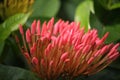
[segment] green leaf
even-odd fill
[[[55,16],[59,9],[60,5],[60,1],[58,0],[48,0],[50,1],[46,0],[35,0],[35,3],[33,7],[34,11],[33,10],[32,18],[34,15],[34,17],[36,16],[41,17],[39,16],[47,17],[51,17]]]
[[[94,28],[98,30],[99,37],[102,37],[103,35],[103,25],[99,20],[95,14],[90,14],[90,24],[91,28]]]
[[[62,0],[61,3],[61,7],[58,14],[56,15],[59,17],[65,20],[68,20],[73,21],[74,19],[75,11],[77,7],[83,0]]]
[[[108,65],[113,68],[118,69],[120,70],[120,57],[113,62],[112,63],[111,65]]]
[[[84,25],[86,32],[88,30],[90,26],[89,25],[89,21],[90,11],[94,13],[93,6],[93,2],[90,0],[85,0],[84,2],[80,3],[76,10],[75,17],[75,21],[78,21],[76,22],[80,21],[81,23],[82,28]]]
[[[107,26],[104,28],[104,32],[109,32],[110,33],[107,39],[108,44],[109,43],[114,41],[118,41],[116,40],[120,39],[120,24],[117,24],[113,25]]]
[[[37,79],[39,78],[34,74],[31,72],[24,69],[19,68],[15,67],[5,66],[0,64],[0,80],[39,80],[41,79]]]
[[[1,56],[4,46],[4,42],[1,43],[0,41],[0,56]]]
[[[7,65],[12,65],[22,67],[26,68],[24,67],[28,68],[26,64],[25,60],[23,56],[20,52],[18,46],[19,45],[16,45],[15,39],[14,39],[10,37],[9,37],[5,40],[4,51],[3,49],[2,53],[0,57],[0,62]],[[19,61],[19,62],[18,63],[18,61]]]
[[[99,1],[103,7],[109,10],[114,10],[112,9],[120,8],[120,1],[118,0],[99,0]]]
[[[25,24],[27,27],[30,27],[32,22],[35,20],[40,20],[41,21],[41,25],[44,21],[48,21],[52,18],[46,17],[30,17]]]
[[[18,25],[20,24],[24,24],[27,20],[30,14],[31,13],[23,14],[25,13],[20,13],[18,14],[17,14],[11,17],[6,20],[4,21],[6,22],[2,22],[4,23],[0,25],[0,33],[1,31],[0,38],[0,42],[4,41],[10,34],[12,32],[18,29]]]
[[[94,6],[95,14],[101,22],[102,24],[106,25],[110,25],[119,24],[120,22],[120,14],[119,16],[120,12],[120,7],[119,9],[111,10],[106,9],[100,4],[99,0],[94,0]],[[103,0],[105,1],[107,0]]]
[[[108,67],[103,70],[93,75],[89,76],[86,78],[84,79],[87,80],[120,80],[120,70],[118,69],[116,69]]]
[[[115,42],[120,39],[120,24],[109,25],[105,25],[101,23],[97,17],[93,14],[91,14],[90,17],[90,24],[92,28],[96,28],[98,30],[99,34],[100,38],[101,37],[107,32],[109,32],[110,33],[106,41],[108,43]]]

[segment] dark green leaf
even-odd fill
[[[35,3],[33,7],[34,11],[33,12],[32,17],[35,16],[41,17],[39,16],[47,17],[51,17],[55,16],[59,9],[60,5],[60,4],[59,0],[48,0],[50,1],[46,0],[35,0]]]
[[[102,37],[103,33],[103,25],[96,16],[96,15],[91,13],[90,16],[90,24],[91,28],[93,28],[97,29],[100,37]]]
[[[120,73],[119,69],[115,69],[108,67],[103,70],[93,75],[89,76],[87,76],[89,77],[84,80],[120,80]]]
[[[28,27],[30,27],[31,23],[35,20],[40,20],[41,21],[41,25],[44,21],[47,21],[51,19],[52,18],[46,17],[30,17],[27,21],[25,25]]]
[[[109,10],[116,9],[116,8],[120,8],[120,1],[118,0],[99,0],[99,1],[103,7],[104,7]]]
[[[109,66],[116,69],[119,69],[120,71],[120,56],[118,59],[113,62],[111,62],[113,63]]]
[[[24,68],[28,68],[28,65],[26,65],[26,61],[23,56],[20,52],[20,49],[19,51],[18,46],[13,38],[9,37],[4,41],[6,42],[4,46],[4,50],[3,50],[1,55],[0,58],[0,62],[7,65],[18,66]],[[19,61],[19,62],[18,63],[18,61]]]
[[[21,14],[17,14],[7,19],[4,23],[0,25],[0,33],[1,31],[0,38],[0,42],[4,41],[10,34],[12,32],[17,29],[18,29],[18,25],[20,24],[24,24],[27,20],[30,14],[30,13],[25,14],[23,13],[19,13]]]
[[[0,56],[1,56],[4,46],[4,42],[0,42]]]
[[[94,28],[98,29],[99,33],[99,34],[101,37],[107,32],[109,32],[110,33],[106,41],[107,43],[114,42],[120,39],[120,24],[110,25],[106,26],[108,25],[103,25],[95,15],[91,14],[90,20],[90,24],[92,28]]]
[[[0,80],[41,80],[37,78],[39,77],[35,77],[37,76],[31,72],[24,69],[19,68],[15,67],[5,66],[0,64]]]
[[[115,24],[117,25],[113,25],[107,26],[104,28],[105,32],[109,32],[110,33],[107,39],[107,42],[110,42],[108,43],[116,41],[119,39],[120,39],[120,24]]]
[[[120,14],[119,16],[120,12],[120,8],[119,8],[112,10],[105,9],[99,2],[99,0],[94,0],[94,6],[95,14],[102,23],[102,24],[107,25],[112,25],[119,24],[120,22]],[[103,0],[105,1],[107,0]]]
[[[74,16],[77,6],[84,0],[61,0],[61,7],[58,13],[58,16],[63,19],[66,20],[74,21],[72,20],[74,20]]]

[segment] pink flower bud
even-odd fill
[[[88,53],[91,48],[91,45],[86,45],[82,51],[83,54]]]
[[[94,59],[94,57],[91,57],[88,61],[87,63],[90,64],[91,64],[91,63]]]
[[[81,53],[82,51],[81,52],[82,48],[81,48],[77,51],[76,52],[74,59],[75,57],[75,59],[81,56],[79,55],[83,53]]]
[[[65,61],[65,60],[68,56],[68,52],[66,52],[62,54],[60,58],[61,61]]]
[[[51,60],[49,64],[49,66],[50,68],[53,64],[53,60]]]
[[[118,48],[120,45],[118,42],[112,49],[114,50]]]
[[[40,20],[38,20],[37,23],[37,28],[36,29],[37,35],[40,35],[40,31],[41,33],[40,28]]]
[[[38,65],[38,59],[35,57],[32,58],[32,62],[34,65]]]
[[[30,51],[31,55],[35,54],[36,50],[36,43],[33,43],[33,45],[30,49]]]
[[[65,62],[69,62],[71,60],[69,59],[65,59]]]
[[[50,57],[48,56],[50,51],[52,47],[52,44],[48,44],[47,49],[46,47],[44,55]]]
[[[119,43],[114,46],[113,47],[108,54],[108,56],[110,56],[117,52],[117,48],[119,47]]]
[[[30,29],[27,29],[26,34],[26,40],[29,44],[31,41],[31,36]]]
[[[53,26],[54,22],[54,18],[50,18],[52,19],[48,22],[47,27],[50,31],[51,30]]]
[[[29,53],[25,52],[24,54],[27,59],[29,59],[30,58]]]
[[[73,30],[71,30],[68,37],[68,43],[69,41],[71,45],[72,43],[72,42]]]
[[[31,26],[31,34],[35,34],[36,28],[36,21],[35,19]]]
[[[100,54],[101,52],[101,56],[102,55],[108,51],[108,46],[107,45],[102,48]]]
[[[109,32],[107,32],[102,38],[101,40],[97,39],[99,40],[96,40],[96,44],[99,46],[104,43],[104,42],[108,36],[109,34]]]
[[[113,55],[109,56],[109,59],[112,60],[116,59],[119,55],[119,52],[114,53]]]
[[[22,36],[23,34],[24,36],[24,33],[22,25],[20,23],[19,28],[19,30]]]
[[[109,32],[108,32],[102,37],[101,41],[102,39],[102,42],[104,42],[108,36],[109,34]]]
[[[41,36],[44,36],[47,32],[47,28],[46,21],[45,21],[42,26]]]
[[[96,57],[99,55],[101,50],[99,50],[93,55]]]

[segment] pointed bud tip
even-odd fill
[[[37,23],[37,28],[36,29],[37,35],[40,35],[41,31],[40,30],[40,20],[38,20]]]
[[[31,41],[31,36],[30,29],[27,29],[26,34],[26,40],[29,44]]]
[[[68,56],[68,52],[66,52],[62,54],[60,60],[65,61],[65,60]]]
[[[21,24],[19,26],[19,30],[22,36],[24,33],[23,28]]]
[[[35,19],[31,25],[31,34],[35,34],[36,28],[36,21]]]
[[[35,57],[32,58],[32,62],[34,65],[38,65],[38,59]]]
[[[25,52],[24,54],[27,59],[30,58],[29,53]]]

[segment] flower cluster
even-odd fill
[[[30,66],[31,70],[38,74],[40,78],[41,78],[44,80],[57,80],[60,76],[65,78],[66,79],[71,80],[75,77],[79,76],[80,75],[90,75],[95,73],[101,70],[107,66],[114,60],[119,56],[119,54],[118,50],[119,44],[114,45],[113,43],[109,44],[106,44],[104,43],[109,33],[107,33],[101,38],[98,37],[98,33],[96,29],[89,30],[89,31],[85,33],[84,30],[84,28],[80,28],[80,23],[73,22],[69,23],[67,20],[66,22],[60,19],[59,21],[54,24],[54,18],[52,18],[47,24],[46,20],[41,26],[40,20],[36,21],[36,20],[31,24],[31,28],[28,28],[24,34],[24,32],[21,24],[19,27],[19,29],[22,36],[23,41],[23,45],[22,47],[19,45],[21,51],[26,58],[27,61]],[[16,41],[19,43],[19,41],[16,37]],[[25,37],[24,35],[25,33]]]

